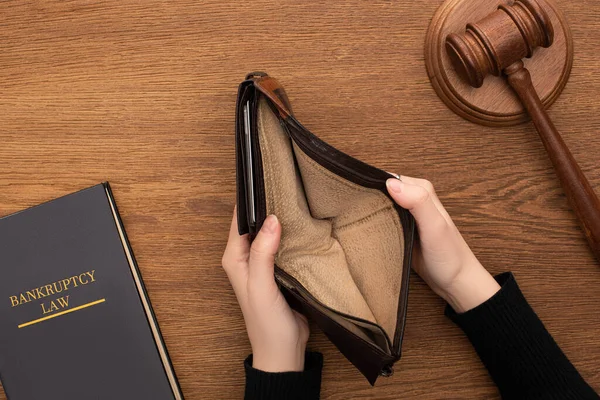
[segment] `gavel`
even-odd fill
[[[464,34],[449,34],[446,38],[446,50],[458,75],[472,86],[478,88],[482,86],[485,77],[489,74],[497,76],[504,74],[530,116],[551,160],[567,197],[576,214],[585,235],[596,257],[600,261],[600,201],[548,115],[533,85],[529,71],[525,68],[522,59],[531,57],[537,47],[548,47],[552,45],[554,38],[553,26],[541,3],[535,0],[517,0],[511,5],[500,5],[497,10],[478,22],[468,24]]]

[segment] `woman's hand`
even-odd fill
[[[291,309],[279,289],[274,278],[274,258],[280,243],[281,225],[273,214],[266,219],[261,230],[251,245],[247,234],[241,237],[238,232],[235,210],[227,246],[222,260],[222,264],[232,285],[243,313],[253,353],[253,367],[266,372],[304,371],[305,350],[309,335],[309,327],[305,317]]]
[[[401,180],[395,179],[388,179],[387,184],[388,192],[399,205],[409,210],[416,219],[420,240],[413,257],[413,269],[421,276],[434,292],[446,300],[456,312],[461,313],[472,309],[492,297],[501,288],[495,280],[480,263],[472,252],[438,198],[431,183],[426,180],[402,176]]]

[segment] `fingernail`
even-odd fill
[[[274,215],[269,215],[266,219],[263,225],[262,230],[266,233],[274,233],[277,227],[278,221],[277,217]]]
[[[391,191],[397,193],[401,193],[404,184],[399,180],[397,179],[389,179],[386,181],[387,189]]]

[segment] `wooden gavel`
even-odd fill
[[[473,87],[481,87],[484,79],[489,73],[498,76],[503,73],[525,107],[531,118],[547,151],[569,201],[577,216],[587,239],[598,260],[600,260],[600,201],[549,117],[533,85],[529,71],[525,68],[522,59],[531,57],[537,46],[548,47],[552,45],[554,38],[554,30],[551,22],[541,3],[535,0],[517,0],[511,5],[500,5],[497,10],[478,22],[468,24],[464,34],[449,34],[446,39],[446,49],[457,73]]]

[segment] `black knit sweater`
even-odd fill
[[[503,399],[567,400],[574,399],[584,400],[600,398],[584,380],[560,349],[523,296],[512,274],[506,273],[495,277],[502,288],[489,300],[466,313],[458,314],[448,306],[445,313],[465,332],[497,386]],[[252,356],[245,360],[246,378],[246,400],[274,400],[278,399],[301,400],[319,399],[321,372],[323,361],[321,354],[307,352],[304,372],[266,373],[252,368]]]

